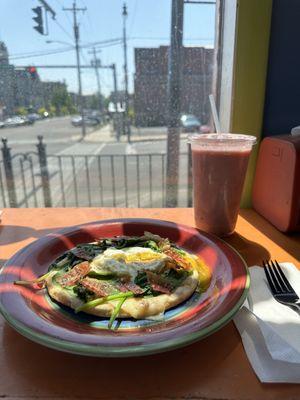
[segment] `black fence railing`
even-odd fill
[[[47,155],[42,136],[39,136],[36,151],[12,154],[6,139],[2,139],[2,160],[0,160],[0,207],[69,207],[73,206],[118,207],[165,207],[166,201],[166,153],[99,155],[79,155],[55,154]],[[191,206],[191,162],[189,153],[180,153],[180,168],[178,196],[178,206]]]

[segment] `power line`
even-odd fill
[[[69,32],[65,29],[63,25],[60,24],[57,20],[58,19],[54,19],[54,21],[67,36],[72,40],[73,40],[73,38]],[[62,7],[63,6],[61,2],[58,0],[56,0],[57,3],[59,7]],[[69,22],[71,27],[72,27],[72,23],[68,15],[66,15],[67,18]]]
[[[71,19],[68,14],[65,14],[71,28],[73,28],[72,22]],[[59,7],[63,8],[63,5],[61,1],[57,0],[56,1],[59,6]]]
[[[82,47],[80,50],[80,53],[85,63],[88,64],[88,62],[83,52]]]
[[[89,25],[92,31],[95,32],[94,29],[93,23],[91,17],[90,19],[90,14],[85,2],[86,1],[81,0],[82,3],[85,8],[86,6],[87,11],[87,15],[89,23]]]
[[[52,50],[42,50],[33,52],[23,53],[17,53],[10,55],[10,59],[18,59],[34,57],[38,57],[48,55],[56,54],[65,52],[69,52],[75,48],[70,46]],[[79,47],[82,49],[87,48],[95,46],[103,48],[104,47],[108,47],[118,45],[122,43],[122,39],[116,38],[118,39],[111,39],[102,41],[98,41],[84,44]]]
[[[25,55],[25,54],[21,56],[10,56],[10,60],[16,60],[28,58],[43,57],[41,56],[53,55],[72,51],[75,49],[72,47],[68,48],[66,48],[58,50],[40,53],[34,54]]]
[[[42,50],[31,52],[25,53],[15,53],[10,55],[10,59],[17,59],[43,56],[46,55],[52,55],[60,53],[72,51],[73,47],[68,47],[66,48],[62,48],[51,50]],[[115,46],[123,43],[121,38],[114,38],[116,39],[111,39],[100,41],[91,42],[84,44],[80,46],[82,49],[96,46],[101,48]],[[169,38],[159,37],[152,38],[150,37],[132,37],[127,39],[128,41],[137,40],[169,40]],[[188,38],[184,40],[186,41],[213,40],[213,38]]]
[[[56,19],[54,21],[64,32],[69,38],[73,40],[73,39],[70,33],[67,31],[66,30]]]

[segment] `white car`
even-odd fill
[[[25,124],[25,122],[21,117],[15,116],[13,117],[12,117],[5,119],[4,123],[5,127],[16,127],[21,126]]]

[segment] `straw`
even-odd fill
[[[219,118],[217,112],[216,106],[213,94],[210,94],[209,97],[211,108],[213,119],[216,130],[218,134],[221,134],[221,130]]]

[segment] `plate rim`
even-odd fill
[[[243,265],[245,273],[245,285],[242,293],[240,297],[233,307],[223,316],[208,326],[198,331],[182,335],[162,342],[131,346],[129,351],[128,346],[108,346],[89,344],[81,344],[59,338],[54,338],[51,336],[43,333],[39,333],[12,317],[5,309],[0,301],[0,312],[11,327],[25,337],[37,343],[53,349],[74,354],[97,357],[107,357],[111,358],[118,357],[135,357],[165,352],[186,346],[206,337],[216,332],[230,322],[234,316],[239,310],[246,298],[250,287],[250,276],[247,263],[238,251],[224,240],[216,236],[200,230],[195,227],[166,220],[146,218],[119,218],[94,221],[66,227],[43,236],[35,240],[19,250],[7,260],[0,270],[1,275],[6,265],[14,257],[24,252],[29,247],[40,240],[49,236],[66,231],[70,232],[83,226],[111,223],[131,223],[135,222],[140,223],[147,221],[152,222],[174,224],[181,227],[195,230],[209,239],[220,241],[238,256]]]

